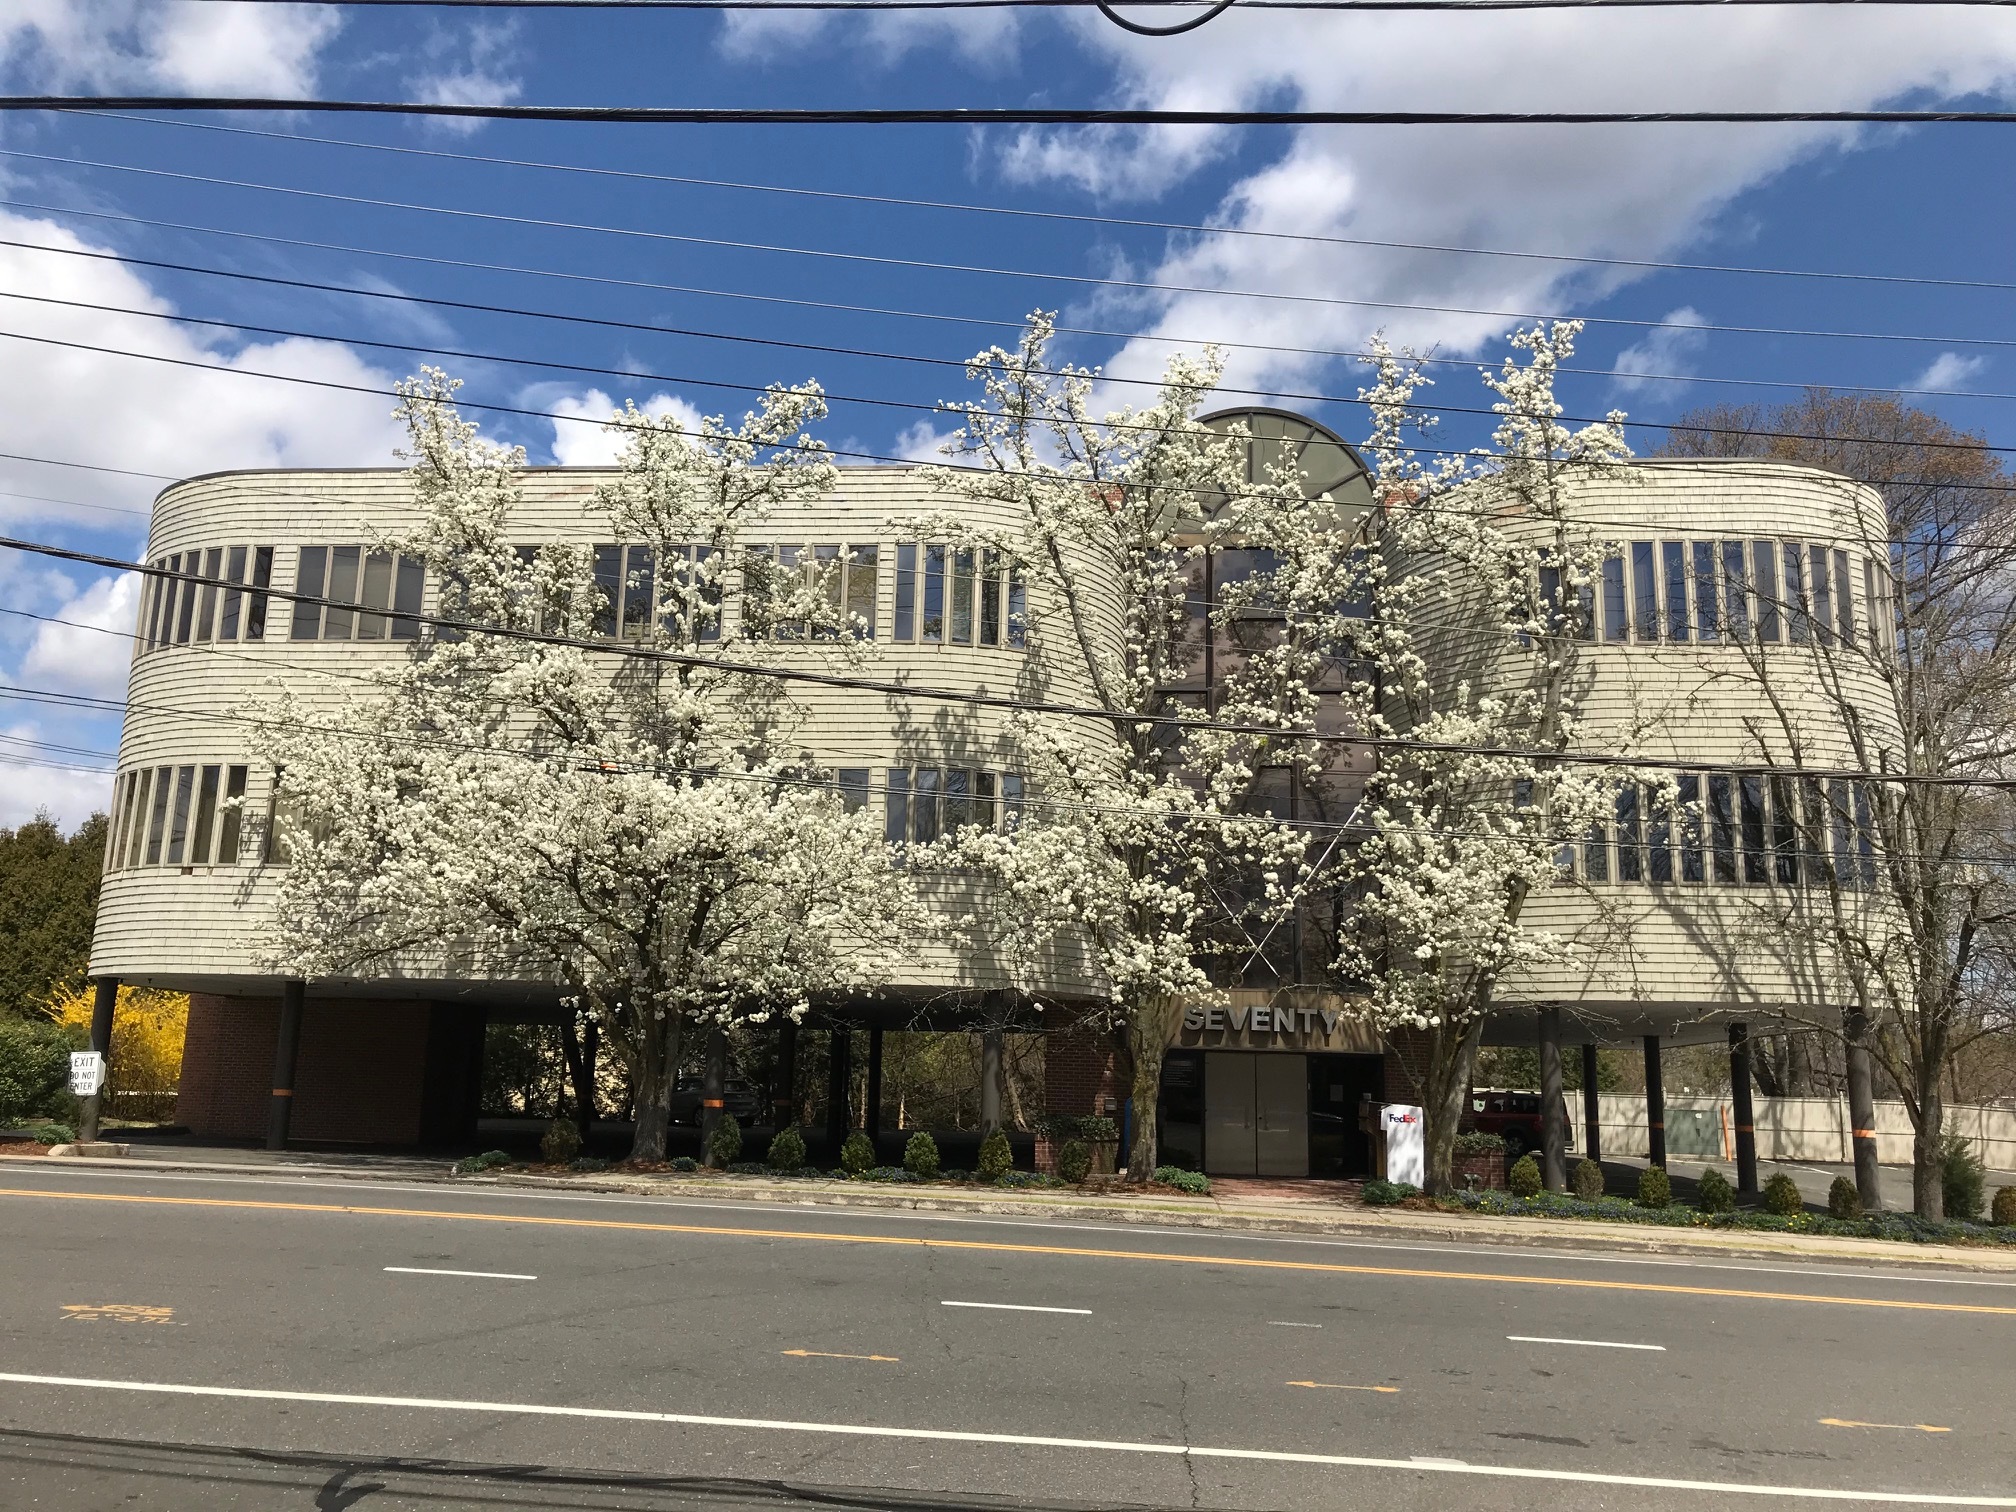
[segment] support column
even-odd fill
[[[711,1144],[725,1111],[725,1088],[727,1064],[727,1040],[724,1028],[717,1024],[709,1028],[706,1035],[702,1077],[700,1130],[702,1163],[711,1167],[715,1162]]]
[[[1746,1023],[1730,1023],[1728,1035],[1737,1172],[1737,1189],[1740,1194],[1755,1195],[1759,1189],[1752,1088],[1750,1043]]]
[[[1883,1212],[1875,1128],[1873,1061],[1868,1043],[1868,1015],[1859,1009],[1849,1015],[1845,1024],[1847,1087],[1851,1127],[1852,1152],[1856,1184],[1862,1208],[1867,1213]]]
[[[1663,1090],[1663,1072],[1660,1041],[1656,1035],[1646,1035],[1643,1040],[1650,1165],[1664,1168],[1666,1164],[1665,1109]]]
[[[881,1131],[881,1115],[884,1039],[884,1029],[879,1026],[872,1026],[869,1031],[868,1051],[869,1055],[866,1093],[865,1128],[871,1142],[878,1141]]]
[[[1537,1016],[1541,1081],[1543,1166],[1543,1184],[1548,1191],[1566,1191],[1566,1144],[1567,1124],[1560,1053],[1560,1009],[1551,1006],[1540,1009]]]
[[[980,1126],[983,1137],[993,1134],[1001,1128],[1003,1032],[998,1029],[986,1029],[981,1034]]]
[[[299,980],[290,980],[282,983],[281,1004],[272,1083],[267,1149],[277,1151],[287,1148],[293,1102],[300,1030],[304,1009],[305,984]]]
[[[839,1152],[846,1139],[851,1124],[849,1105],[851,1082],[851,1028],[836,1022],[829,1033],[829,1063],[827,1121],[827,1134],[833,1159],[837,1161]]]
[[[116,978],[104,977],[95,980],[93,1010],[88,1047],[104,1058],[105,1079],[99,1091],[83,1100],[78,1135],[80,1141],[88,1143],[98,1140],[105,1092],[109,1083],[110,1047],[119,982]]]
[[[787,1016],[779,1022],[775,1070],[775,1082],[772,1095],[773,1128],[778,1132],[796,1123],[796,1054],[799,1025]]]
[[[1582,1046],[1582,1079],[1586,1158],[1601,1163],[1600,1097],[1597,1084],[1598,1058],[1597,1046],[1592,1042]]]

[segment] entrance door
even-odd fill
[[[1254,1055],[1257,1111],[1256,1170],[1259,1175],[1303,1177],[1309,1174],[1309,1129],[1306,1057],[1300,1054],[1263,1053]]]
[[[1208,1170],[1215,1175],[1254,1175],[1257,1171],[1255,1084],[1254,1062],[1264,1057],[1248,1052],[1212,1052],[1205,1054],[1205,1156]]]

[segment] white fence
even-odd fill
[[[1757,1097],[1753,1105],[1759,1159],[1843,1163],[1852,1162],[1851,1128],[1846,1100]],[[1670,1094],[1666,1100],[1667,1152],[1674,1157],[1734,1161],[1734,1117],[1727,1097]],[[2016,1170],[2016,1108],[1950,1104],[1945,1110],[1945,1131],[1968,1138],[1976,1153],[1991,1170]],[[1604,1155],[1648,1155],[1647,1106],[1640,1094],[1600,1094],[1598,1103]],[[1912,1152],[1912,1127],[1902,1103],[1879,1101],[1875,1106],[1878,1159],[1884,1164],[1909,1165]],[[1570,1092],[1566,1101],[1579,1133],[1583,1110],[1579,1094]]]

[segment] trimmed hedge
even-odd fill
[[[1361,1192],[1362,1199],[1367,1205],[1378,1206],[1398,1205],[1408,1197],[1420,1195],[1420,1189],[1408,1183],[1395,1183],[1379,1178],[1373,1178],[1364,1182]]]
[[[463,1159],[455,1165],[455,1171],[460,1174],[478,1174],[497,1168],[509,1166],[514,1163],[513,1157],[505,1151],[495,1149]]]
[[[1502,1151],[1506,1148],[1504,1138],[1496,1133],[1474,1132],[1458,1133],[1454,1140],[1453,1153],[1459,1155],[1485,1154]]]
[[[1811,1212],[1782,1215],[1754,1211],[1708,1214],[1678,1205],[1648,1207],[1624,1198],[1607,1197],[1595,1203],[1551,1193],[1523,1200],[1499,1191],[1457,1192],[1449,1200],[1457,1207],[1489,1215],[1577,1218],[1662,1226],[1809,1234],[1915,1243],[1984,1243],[2016,1246],[2016,1225],[2002,1227],[1922,1219],[1911,1213],[1868,1214],[1853,1220],[1839,1220]]]
[[[1601,1165],[1595,1160],[1585,1158],[1577,1163],[1573,1173],[1572,1184],[1576,1197],[1592,1201],[1604,1196],[1605,1180]]]
[[[941,1154],[933,1136],[926,1131],[918,1130],[906,1143],[903,1160],[904,1168],[919,1180],[933,1180],[939,1176],[941,1168]]]
[[[1540,1193],[1544,1184],[1539,1165],[1529,1153],[1513,1163],[1507,1173],[1507,1188],[1516,1197],[1529,1198]]]
[[[2016,1228],[2016,1187],[2004,1186],[1997,1191],[1991,1210],[1991,1221],[1998,1226]]]
[[[1762,1206],[1766,1212],[1786,1217],[1804,1210],[1804,1198],[1792,1178],[1782,1172],[1772,1175],[1765,1183],[1761,1193]]]
[[[1850,1220],[1861,1216],[1862,1208],[1858,1189],[1853,1179],[1845,1175],[1837,1175],[1830,1185],[1827,1204],[1829,1216],[1836,1220]]]
[[[1201,1173],[1173,1166],[1162,1166],[1154,1170],[1153,1182],[1193,1195],[1207,1195],[1211,1189],[1210,1179]]]
[[[1014,1170],[1012,1147],[1005,1132],[997,1130],[982,1141],[976,1158],[975,1178],[983,1182],[999,1182]]]
[[[1697,1206],[1701,1212],[1708,1214],[1728,1213],[1735,1211],[1735,1195],[1733,1187],[1726,1177],[1717,1169],[1709,1168],[1704,1171],[1698,1185]]]
[[[1672,1205],[1671,1185],[1669,1175],[1663,1167],[1650,1165],[1640,1173],[1636,1203],[1638,1207],[1653,1210],[1664,1210]]]
[[[797,1171],[806,1165],[806,1145],[801,1131],[794,1125],[780,1130],[773,1136],[766,1155],[766,1163],[775,1170],[790,1172]]]
[[[873,1143],[865,1132],[858,1129],[849,1134],[843,1145],[840,1156],[841,1167],[850,1176],[860,1176],[877,1167],[877,1157]]]

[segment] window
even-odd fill
[[[896,548],[895,595],[893,609],[893,638],[907,643],[1026,647],[1025,594],[1020,569],[997,548],[966,548],[937,543],[898,542]]]
[[[1805,776],[1800,782],[1802,861],[1803,873],[1809,883],[1817,885],[1831,879],[1832,867],[1828,844],[1828,826],[1826,798],[1821,780]]]
[[[1000,782],[1004,813],[1003,826],[1006,831],[1012,833],[1020,828],[1024,807],[1024,779],[1020,774],[1008,773],[1001,776]]]
[[[1717,884],[1735,884],[1738,880],[1735,816],[1730,775],[1717,773],[1710,776],[1708,782],[1713,878]]]
[[[327,605],[296,599],[292,611],[288,638],[295,641],[410,640],[419,638],[418,621],[391,616],[420,614],[425,570],[417,559],[356,545],[302,546],[298,552],[295,592],[310,599],[329,599]],[[263,637],[266,614],[266,594],[248,595],[246,640]],[[258,548],[253,555],[253,587],[264,588],[270,580],[272,557],[271,548]]]
[[[1747,883],[1760,884],[1769,881],[1765,841],[1765,814],[1764,779],[1757,775],[1744,775],[1739,780],[1740,804],[1740,827],[1743,858],[1743,880]]]
[[[908,842],[910,823],[910,775],[908,769],[889,769],[885,775],[885,842],[892,846],[902,846]]]
[[[623,546],[615,544],[598,544],[593,547],[592,566],[593,589],[596,596],[591,605],[590,634],[602,638],[614,638],[618,624],[618,616],[623,594]]]
[[[1829,555],[1827,548],[1816,544],[1809,547],[1809,559],[1813,625],[1817,640],[1823,645],[1833,645],[1833,612],[1830,588]]]
[[[963,768],[893,768],[885,770],[884,839],[890,846],[927,845],[966,826],[1013,831],[1018,826],[1023,802],[1023,778],[1018,774]],[[859,805],[849,800],[850,807],[866,807],[868,772],[850,773],[843,770],[839,775],[844,793],[851,777],[858,776],[863,785]]]
[[[1699,774],[1687,773],[1678,777],[1680,880],[1687,883],[1699,883],[1705,880],[1703,844],[1702,779]]]
[[[1781,600],[1777,569],[1777,548],[1774,542],[1766,540],[1752,541],[1753,586],[1757,595],[1757,633],[1760,641],[1774,643],[1780,640]]]
[[[114,826],[108,843],[108,870],[163,866],[189,869],[199,865],[229,865],[237,863],[240,813],[247,773],[245,765],[191,764],[136,769],[122,775],[115,787]]]
[[[1730,635],[1739,640],[1748,639],[1750,632],[1750,586],[1745,564],[1744,543],[1740,540],[1725,540],[1720,545],[1724,583],[1724,611]]]
[[[1869,784],[1856,782],[1853,793],[1857,872],[1863,888],[1874,888],[1877,880],[1873,820]]]
[[[207,580],[198,587],[196,595],[197,611],[191,638],[193,642],[207,642],[211,640],[215,623],[218,591],[215,580],[220,576],[223,563],[223,548],[210,548],[202,556],[201,576]]]
[[[873,640],[876,636],[877,602],[879,570],[879,547],[873,543],[850,545],[846,549],[844,598],[848,627],[857,639]]]
[[[1637,638],[1641,643],[1658,640],[1658,596],[1654,562],[1654,543],[1647,541],[1632,542],[1631,552],[1634,616]]]
[[[1672,812],[1664,791],[1652,790],[1647,795],[1648,822],[1647,827],[1648,880],[1656,884],[1669,884],[1675,881],[1672,840]]]
[[[1661,542],[1661,551],[1666,602],[1666,640],[1684,643],[1689,637],[1685,543],[1674,541]]]
[[[1859,879],[1851,842],[1851,826],[1853,819],[1849,783],[1844,779],[1830,779],[1827,789],[1829,826],[1831,835],[1834,875],[1842,887],[1855,887]]]
[[[840,793],[845,811],[849,813],[862,812],[867,806],[871,791],[871,772],[867,769],[841,768],[835,772],[835,785]]]
[[[1584,842],[1583,873],[1586,880],[1593,882],[1604,882],[1610,879],[1610,851],[1608,826],[1600,823],[1592,826]]]
[[[1786,543],[1783,551],[1784,593],[1788,624],[1788,640],[1794,644],[1809,644],[1811,637],[1811,606],[1808,598],[1804,555],[1797,543]]]
[[[1626,597],[1624,575],[1624,559],[1620,556],[1609,556],[1603,561],[1601,574],[1602,592],[1603,638],[1610,642],[1622,642],[1628,639],[1629,627],[1629,612]]]
[[[742,621],[745,635],[785,640],[836,639],[847,633],[858,639],[874,639],[880,550],[874,545],[815,544],[751,545],[744,549]],[[821,606],[813,619],[786,610],[793,601],[803,608],[808,600]],[[700,639],[718,639],[717,615],[709,614],[710,629]],[[711,547],[695,549],[695,565],[711,557]],[[899,622],[901,618],[901,569],[899,564]],[[718,604],[718,591],[711,590],[711,604]],[[631,547],[632,556],[644,548]]]
[[[1617,877],[1620,882],[1637,882],[1643,880],[1643,864],[1639,810],[1639,790],[1635,784],[1619,789],[1615,799],[1615,815],[1617,839]]]
[[[947,639],[954,644],[972,644],[974,640],[974,552],[968,548],[950,552],[950,577],[951,595],[950,626]]]
[[[1714,542],[1696,540],[1692,545],[1692,559],[1696,638],[1704,643],[1719,640],[1721,623],[1718,600],[1715,549]]]
[[[985,646],[997,646],[1001,644],[1001,554],[997,548],[986,548],[981,552],[979,587],[980,616],[979,643]]]
[[[926,768],[915,771],[912,787],[912,838],[919,846],[937,841],[941,832],[940,783],[941,773],[935,769]]]
[[[944,638],[944,610],[946,547],[942,545],[926,545],[925,550],[924,596],[919,635],[920,641],[932,643],[942,642]]]
[[[1848,552],[1838,549],[1833,552],[1837,629],[1842,646],[1852,646],[1855,641],[1854,608]]]
[[[917,547],[916,543],[898,543],[897,548],[893,635],[897,641],[908,641],[915,638]]]
[[[1793,777],[1774,774],[1770,780],[1771,828],[1774,880],[1780,884],[1796,885],[1799,880],[1799,831]]]

